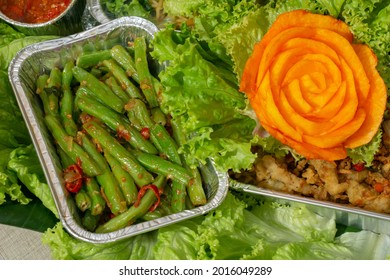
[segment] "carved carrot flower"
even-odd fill
[[[382,120],[386,105],[387,90],[383,80],[376,69],[377,57],[367,45],[355,43],[351,32],[345,23],[330,16],[315,14],[301,10],[297,10],[280,15],[260,42],[255,45],[254,50],[245,67],[239,89],[246,94],[262,126],[274,137],[307,158],[317,158],[331,161],[347,157],[346,148],[354,148],[368,143],[377,132]]]

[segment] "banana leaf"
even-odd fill
[[[54,214],[50,211],[37,199],[33,199],[31,202],[26,205],[22,205],[16,202],[9,201],[0,206],[0,224],[4,224],[32,230],[40,232],[45,232],[48,228],[52,228],[58,221]]]

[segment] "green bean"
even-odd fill
[[[181,182],[177,181],[172,181],[171,188],[171,205],[172,211],[173,213],[177,213],[182,211],[185,210],[185,202],[187,194],[186,189],[186,185]]]
[[[72,69],[74,66],[73,60],[66,63],[62,72],[62,97],[60,101],[60,115],[66,132],[71,136],[75,136],[77,132],[77,126],[73,118],[73,106],[74,98],[73,94],[71,90],[71,84],[73,77]]]
[[[95,77],[100,80],[103,80],[107,73],[104,69],[101,68],[103,67],[96,68],[98,67],[94,67],[90,69],[89,72],[91,74]]]
[[[203,205],[207,203],[207,198],[203,188],[203,183],[200,172],[197,168],[192,168],[187,165],[185,165],[185,167],[192,175],[193,180],[192,183],[187,186],[187,193],[193,206],[198,206]]]
[[[84,185],[75,195],[76,206],[77,206],[80,211],[84,212],[91,207],[91,200],[88,194],[84,188]]]
[[[166,157],[171,161],[177,164],[182,165],[180,156],[179,156],[177,144],[171,136],[167,131],[163,125],[159,124],[154,124],[150,129],[150,135],[152,143],[155,145],[160,154]]]
[[[52,88],[60,89],[62,85],[62,75],[61,70],[57,67],[53,67],[50,72],[50,74],[49,78],[47,82],[47,87]]]
[[[151,141],[155,146],[162,156],[166,157],[172,162],[178,166],[182,164],[181,159],[178,153],[177,149],[177,145],[172,137],[168,133],[163,125],[156,123],[154,123],[150,116],[149,112],[145,104],[140,100],[133,99],[124,107],[127,111],[132,113],[141,126],[150,128],[150,137]],[[172,184],[172,207],[174,212],[179,212],[185,209],[185,198],[187,194],[186,187],[189,184],[184,184],[181,182],[174,181]]]
[[[177,150],[177,144],[167,131],[163,125],[159,124],[155,124],[150,130],[151,141],[155,144],[156,148],[160,151],[160,155],[162,155],[166,157],[172,162],[179,165],[182,165],[181,159],[179,154]],[[186,184],[177,181],[173,181],[171,186],[172,188],[171,206],[174,213],[180,212],[185,209],[185,199],[187,195]]]
[[[62,90],[71,90],[71,86],[73,78],[73,74],[72,70],[74,66],[74,62],[72,60],[68,60],[70,61],[66,62],[62,71],[62,79],[61,77],[62,85],[61,83]]]
[[[132,205],[136,200],[137,198],[138,190],[132,177],[122,168],[120,164],[113,156],[108,153],[104,153],[104,156],[110,166],[115,178],[118,182],[120,188],[124,196],[128,206]]]
[[[191,202],[195,206],[203,205],[207,203],[206,193],[204,192],[202,179],[199,170],[196,168],[192,168],[186,164],[185,154],[180,154],[182,161],[183,165],[192,175],[193,180],[192,184],[187,186],[187,192]],[[173,137],[180,147],[182,145],[186,142],[186,138],[183,132],[183,129],[179,121],[174,118],[171,122],[172,131]]]
[[[111,50],[99,50],[101,51],[96,51],[85,53],[83,53],[77,57],[76,64],[78,67],[87,68],[98,65],[101,61],[112,58],[111,57]]]
[[[155,155],[140,152],[136,152],[135,155],[137,160],[148,170],[155,173],[159,174],[163,174],[172,180],[177,181],[185,185],[191,184],[192,178],[189,173],[186,169],[179,165],[164,159],[162,157]]]
[[[153,83],[152,76],[150,72],[147,57],[147,49],[146,42],[144,37],[138,37],[134,40],[135,60],[135,64],[139,77],[139,84],[142,91],[148,103],[151,108],[158,107],[159,105],[158,99],[155,90]]]
[[[75,164],[74,163],[70,157],[63,151],[63,149],[58,146],[57,147],[57,152],[60,157],[61,164],[63,169],[65,169],[71,165]]]
[[[100,219],[100,215],[93,215],[92,211],[88,209],[89,210],[86,210],[82,218],[82,223],[83,227],[91,232],[93,232],[96,228]]]
[[[120,113],[123,113],[125,103],[121,99],[115,95],[107,85],[85,70],[83,68],[75,66],[73,69],[73,74],[75,78],[79,81],[81,85],[87,87],[93,94],[97,96],[98,99],[103,101],[107,106]]]
[[[134,60],[133,58],[127,51],[124,47],[120,45],[116,45],[111,48],[111,55],[114,60],[125,70],[128,77],[131,77],[139,84],[140,79],[139,78],[138,73],[136,69]]]
[[[151,116],[152,120],[156,123],[164,126],[167,125],[167,118],[165,114],[162,111],[160,107],[156,107],[151,109]]]
[[[162,217],[163,216],[161,212],[156,209],[156,210],[151,212],[147,212],[140,218],[145,221],[149,221],[157,219]]]
[[[153,180],[153,175],[148,172],[143,166],[138,163],[134,156],[113,137],[113,136],[97,123],[93,121],[91,121],[84,124],[83,127],[103,148],[105,150],[121,163],[122,168],[129,172],[135,182],[137,186],[141,187],[145,185],[150,184]]]
[[[59,120],[55,116],[49,115],[45,115],[45,121],[47,126],[53,137],[56,142],[65,153],[71,158],[74,163],[81,162],[81,167],[83,171],[87,176],[92,177],[101,174],[102,171],[94,160],[85,152],[83,148],[74,141],[72,136],[70,136],[66,133]]]
[[[77,136],[77,139],[79,143],[86,151],[99,165],[103,172],[95,177],[101,187],[101,191],[102,195],[110,209],[112,213],[116,215],[123,212],[127,209],[127,205],[124,197],[120,189],[119,185],[109,167],[107,162],[104,157],[96,148],[95,144],[88,138],[89,137],[80,131]]]
[[[139,131],[146,127],[141,123],[141,121],[136,111],[137,110],[128,110],[127,113],[128,120],[130,121],[131,125],[137,129]],[[126,104],[125,107],[126,108],[128,108]]]
[[[91,200],[91,205],[90,210],[92,215],[98,215],[102,214],[104,209],[106,205],[106,203],[102,195],[101,194],[100,187],[96,179],[96,177],[88,177],[84,179],[85,183],[85,188]]]
[[[156,77],[152,76],[152,81],[155,93],[156,93],[157,97],[157,98],[161,104],[161,96],[163,92],[163,87],[161,83]],[[167,113],[169,112],[164,112]]]
[[[61,93],[62,74],[60,69],[57,67],[55,67],[51,69],[50,74],[45,87],[44,90],[46,92],[46,96],[42,101],[47,103],[43,105],[45,109],[45,113],[47,114],[51,114],[57,116],[59,113],[59,97]]]
[[[123,195],[115,178],[110,170],[108,170],[96,177],[98,182],[101,187],[101,193],[107,204],[112,213],[115,215],[122,213],[127,210],[127,204],[125,199]]]
[[[128,94],[130,98],[142,98],[142,96],[138,87],[127,77],[126,73],[120,65],[116,63],[116,61],[112,59],[108,60],[105,60],[102,62],[110,71],[117,80],[121,86],[124,91]]]
[[[112,232],[118,230],[134,223],[138,219],[145,215],[149,209],[153,206],[157,199],[155,193],[151,190],[147,190],[145,194],[140,201],[139,205],[137,207],[134,205],[130,207],[127,211],[113,218],[104,224],[99,226],[96,230],[97,233],[103,233]],[[165,175],[159,175],[154,181],[153,183],[159,190],[163,188],[166,182]]]
[[[137,119],[138,123],[144,128],[146,127],[149,128],[153,126],[153,122],[151,118],[150,113],[147,107],[146,106],[145,102],[139,99],[132,98],[129,101],[125,106],[125,110],[129,113],[130,112],[132,112],[133,116]]]
[[[151,140],[159,151],[161,156],[165,157],[172,162],[179,165],[182,165],[181,159],[179,154],[177,150],[177,144],[167,131],[163,125],[159,124],[154,124],[150,130],[150,134]],[[180,212],[185,209],[185,199],[187,195],[186,184],[177,181],[173,181],[171,186],[172,188],[171,206],[174,213]]]
[[[181,160],[178,154],[177,149],[177,145],[174,140],[167,131],[163,125],[154,122],[151,118],[149,110],[147,108],[145,103],[138,99],[131,99],[125,108],[129,112],[134,112],[135,117],[136,116],[140,126],[149,128],[150,132],[151,140],[159,152],[164,155],[170,160],[175,163],[181,164]]]
[[[104,80],[104,81],[110,88],[123,102],[127,103],[129,99],[129,97],[126,93],[118,83],[116,79],[113,77],[111,76]]]
[[[131,126],[125,118],[121,115],[90,97],[83,93],[81,87],[77,93],[77,98],[76,103],[79,108],[90,115],[93,116],[101,121],[131,144],[132,147],[139,149],[148,153],[157,154],[157,150],[156,149],[151,142],[144,138],[138,130]]]
[[[48,93],[45,89],[47,84],[47,82],[49,79],[49,75],[45,74],[43,74],[38,77],[37,82],[36,88],[36,92],[39,96],[42,102],[43,108],[45,115],[50,114],[50,108],[49,104]]]
[[[36,94],[40,95],[44,92],[44,88],[46,87],[47,82],[49,78],[49,75],[45,74],[43,74],[38,76],[36,86]]]
[[[181,122],[176,118],[172,118],[174,119],[171,119],[170,123],[172,130],[172,136],[175,140],[178,145],[180,146],[184,145],[187,141],[186,136],[183,132],[183,128]]]

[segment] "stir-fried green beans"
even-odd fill
[[[77,130],[77,126],[73,118],[73,114],[74,110],[73,108],[74,100],[74,96],[71,89],[71,84],[73,79],[73,75],[72,70],[74,66],[74,61],[68,61],[65,65],[62,74],[62,97],[59,104],[60,108],[60,114],[65,130],[69,135],[76,136]]]
[[[135,64],[137,72],[139,77],[139,81],[140,87],[148,103],[151,108],[158,107],[159,104],[153,83],[152,75],[149,70],[147,56],[147,48],[145,38],[141,37],[137,37],[134,42],[135,60]]]
[[[120,65],[115,62],[116,61],[111,59],[109,60],[105,60],[102,62],[104,66],[106,66],[112,74],[118,81],[124,91],[132,98],[142,98],[142,96],[140,92],[140,89],[136,86],[134,84],[127,76],[125,71],[120,66]]]
[[[89,50],[75,58],[64,63],[63,68],[55,67],[39,76],[36,83],[36,93],[41,99],[45,123],[52,137],[63,168],[64,187],[70,192],[80,213],[81,223],[87,230],[101,233],[115,231],[138,221],[144,221],[175,213],[208,203],[198,170],[187,167],[185,155],[179,153],[179,147],[185,143],[186,139],[180,128],[160,107],[160,97],[162,85],[149,68],[147,45],[144,38],[135,38],[132,53],[126,47],[119,45],[101,51]]]
[[[96,100],[88,96],[81,96],[81,87],[78,92],[77,105],[81,111],[85,112],[90,115],[95,117],[117,133],[118,136],[122,138],[130,144],[133,148],[139,149],[148,153],[157,154],[157,149],[146,139],[141,135],[142,134],[128,122],[123,115],[119,114]]]
[[[108,86],[86,70],[80,67],[76,66],[73,69],[73,75],[81,85],[87,87],[97,98],[103,102],[108,106],[114,110],[118,112],[123,112],[124,108],[124,103],[119,97],[114,94]]]
[[[102,173],[102,171],[100,167],[81,146],[77,144],[71,136],[66,133],[62,125],[59,120],[55,117],[49,114],[45,116],[45,121],[55,141],[60,147],[72,160],[75,165],[79,160],[82,169],[85,174],[90,177],[96,176]]]
[[[136,219],[141,217],[152,207],[156,200],[156,194],[151,190],[147,190],[144,196],[140,199],[140,203],[131,207],[125,212],[113,218],[104,224],[100,226],[96,229],[96,232],[101,233],[109,232],[117,230],[126,226],[135,223]],[[153,183],[157,188],[158,190],[162,190],[164,188],[166,181],[166,177],[161,175],[155,179]]]

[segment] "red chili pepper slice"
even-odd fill
[[[83,180],[83,172],[78,159],[78,163],[68,166],[64,171],[64,175],[63,175],[65,183],[65,187],[68,191],[72,193],[76,193],[81,189]]]
[[[125,141],[129,141],[131,137],[131,136],[128,130],[123,127],[124,126],[119,126],[117,130],[117,136],[120,140],[121,138],[127,140]]]
[[[150,132],[149,128],[145,127],[143,128],[142,128],[140,132],[144,139],[148,140],[150,137]]]
[[[145,194],[148,189],[152,190],[157,198],[157,201],[150,207],[149,212],[153,212],[158,206],[160,203],[160,193],[157,187],[158,186],[156,186],[152,184],[148,184],[150,185],[146,185],[141,188],[138,193],[137,200],[134,204],[134,207],[138,207],[140,203],[142,198]]]
[[[365,168],[365,164],[363,163],[357,163],[353,165],[353,169],[358,172],[360,172],[364,170]]]
[[[382,183],[375,183],[374,188],[378,193],[382,193],[384,191],[385,187]]]

